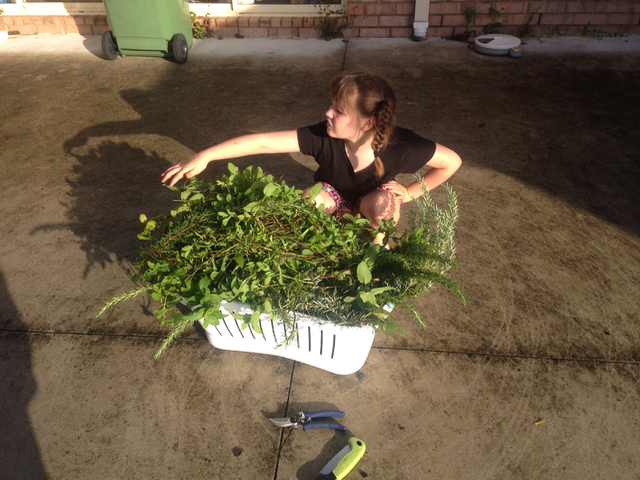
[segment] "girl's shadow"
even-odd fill
[[[3,275],[0,271],[0,325],[5,331],[0,338],[0,366],[3,387],[0,391],[0,478],[23,479],[45,479],[46,475],[40,452],[29,416],[29,404],[37,390],[37,384],[32,371],[31,341],[38,342],[38,338],[30,340],[20,314],[12,299]]]
[[[136,236],[143,229],[138,217],[143,213],[150,218],[169,209],[174,196],[173,192],[159,185],[160,172],[171,164],[155,152],[147,153],[142,149],[132,147],[126,142],[117,143],[110,140],[106,140],[95,147],[82,149],[83,153],[73,153],[78,161],[66,181],[70,188],[67,194],[68,200],[61,202],[66,209],[68,221],[60,224],[47,224],[39,226],[32,232],[71,229],[79,239],[87,261],[84,276],[96,265],[104,266],[116,260],[134,260],[140,244]]]
[[[197,88],[181,89],[184,72],[157,84],[153,90],[129,89],[120,92],[120,97],[139,115],[138,119],[108,121],[87,127],[63,143],[64,151],[78,160],[67,180],[69,186],[68,201],[63,203],[67,210],[68,223],[42,225],[34,231],[47,231],[70,228],[79,238],[87,260],[84,276],[96,265],[104,267],[108,262],[135,259],[140,243],[136,236],[143,229],[138,217],[143,213],[149,218],[169,212],[176,195],[160,183],[161,173],[174,163],[188,160],[191,155],[215,144],[214,138],[219,135],[219,142],[233,136],[251,133],[247,128],[228,128],[227,122],[219,124],[202,107],[202,97]],[[248,156],[231,161],[241,169],[255,164],[277,177],[283,176],[288,183],[304,188],[311,182],[313,171],[299,161],[292,160],[289,155]],[[179,158],[168,159],[155,152],[154,138],[165,138],[185,147]],[[198,178],[204,180],[215,178],[227,172],[228,161],[212,162]],[[140,139],[144,148],[138,148],[118,139],[131,134]],[[159,151],[167,151],[160,145]]]

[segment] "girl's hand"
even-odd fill
[[[392,193],[404,203],[412,200],[406,188],[402,185],[397,182],[392,180],[382,186],[382,189],[389,191]]]
[[[166,170],[162,175],[162,183],[164,183],[170,179],[172,179],[169,186],[172,187],[183,177],[189,179],[197,175],[203,171],[209,163],[198,156],[196,156],[187,162],[175,165]]]

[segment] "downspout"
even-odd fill
[[[413,41],[426,41],[426,33],[428,26],[429,8],[430,0],[415,0],[415,13],[413,26],[414,30]]]

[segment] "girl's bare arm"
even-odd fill
[[[436,143],[436,149],[433,156],[426,165],[432,167],[423,175],[423,179],[428,191],[430,191],[443,183],[451,177],[458,169],[462,163],[460,157],[453,150]],[[414,182],[406,187],[394,181],[385,184],[385,189],[389,190],[403,199],[403,202],[407,202],[419,197],[423,194],[421,182]]]
[[[202,172],[207,166],[209,162],[224,159],[236,158],[255,154],[300,152],[296,130],[247,135],[231,139],[202,151],[186,162],[172,166],[163,173],[162,182],[166,182],[171,179],[170,186],[174,186],[181,178],[191,178]]]

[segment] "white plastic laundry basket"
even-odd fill
[[[261,315],[259,323],[262,332],[258,333],[250,327],[242,330],[242,323],[230,314],[247,315],[253,313],[249,305],[237,302],[224,302],[220,309],[225,316],[217,326],[209,325],[204,329],[208,340],[214,347],[221,349],[274,355],[304,363],[340,375],[356,373],[364,364],[371,348],[375,334],[375,329],[369,326],[357,327],[340,326],[300,314],[296,315],[296,329],[290,342],[283,344],[292,334],[283,323],[272,320],[268,314]],[[204,324],[202,318],[199,323]]]

